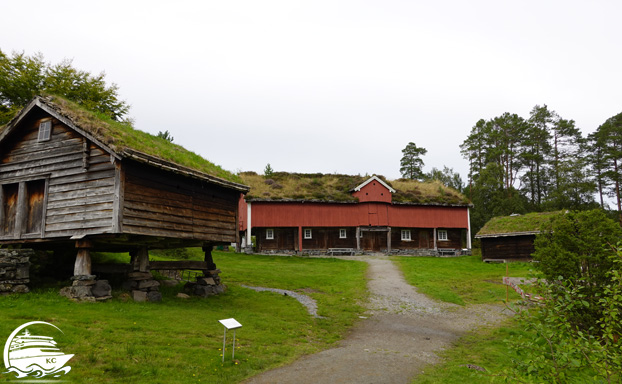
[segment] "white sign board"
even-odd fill
[[[228,330],[235,329],[243,327],[242,326],[238,321],[233,318],[231,318],[227,319],[219,320],[220,323]]]

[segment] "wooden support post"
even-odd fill
[[[303,231],[302,226],[299,226],[298,229],[298,249],[299,255],[302,255],[303,248],[302,244],[303,236]]]
[[[387,254],[391,254],[391,233],[392,235],[391,227],[388,227],[387,238]]]
[[[130,262],[132,271],[148,272],[150,271],[149,266],[149,256],[147,247],[142,247],[137,249],[130,251],[131,260]]]
[[[77,240],[75,246],[78,250],[74,267],[74,276],[91,276],[91,263],[90,250],[93,246],[91,240]]]
[[[213,246],[209,244],[205,244],[202,248],[202,249],[205,253],[204,260],[207,264],[208,271],[209,270],[214,270],[217,268],[215,263],[214,263],[212,254]]]
[[[361,248],[360,245],[361,232],[360,227],[357,227],[356,230],[356,239],[357,249],[359,252]]]

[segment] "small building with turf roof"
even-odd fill
[[[304,174],[276,172],[267,177],[248,172],[239,174],[243,182],[251,187],[250,193],[240,200],[240,230],[246,246],[255,238],[255,250],[260,253],[313,254],[348,254],[375,253],[421,255],[457,255],[471,248],[469,216],[470,203],[462,194],[437,182],[421,182],[410,180],[400,180],[390,181],[380,176],[358,176],[331,174]]]
[[[561,214],[561,212],[541,212],[522,215],[513,215],[501,217],[495,217],[488,221],[474,237],[481,240],[482,260],[486,262],[527,261],[532,260],[532,255],[535,251],[534,242],[536,235],[540,233],[543,224]]]
[[[88,111],[58,96],[35,97],[14,119],[0,129],[0,246],[11,245],[77,255],[74,267],[74,276],[91,276],[90,251],[131,252],[135,269],[148,270],[148,249],[159,249],[198,246],[206,250],[206,264],[194,265],[198,269],[215,269],[209,253],[213,245],[229,244],[238,240],[238,200],[248,189],[239,178],[180,146]]]

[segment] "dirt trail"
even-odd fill
[[[443,349],[465,332],[478,326],[495,324],[509,315],[501,306],[483,305],[465,307],[433,301],[406,283],[400,270],[388,258],[380,256],[363,256],[353,258],[369,263],[368,282],[371,298],[367,313],[368,318],[358,323],[347,337],[334,348],[300,358],[290,365],[265,372],[245,382],[249,384],[278,383],[315,384],[360,383],[410,383],[426,364],[438,362],[437,352]]]

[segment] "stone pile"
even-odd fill
[[[218,268],[213,270],[209,270],[204,272],[204,276],[198,277],[196,282],[188,282],[184,287],[184,291],[189,294],[204,297],[220,294],[225,292],[226,286],[222,284],[219,275],[221,272]]]
[[[124,284],[123,289],[131,291],[131,295],[134,301],[141,302],[149,301],[152,302],[160,302],[162,299],[162,295],[159,291],[160,283],[154,279],[152,273],[148,272],[135,271],[128,273],[128,279]]]
[[[75,301],[85,301],[90,302],[103,301],[112,298],[111,291],[111,287],[107,280],[96,280],[96,275],[78,275],[71,278],[72,282],[72,286],[61,288],[60,293],[61,295]]]
[[[29,277],[30,257],[34,255],[34,251],[29,249],[15,250],[0,249],[0,295],[4,295],[12,293],[26,293],[30,291],[27,285],[30,282]]]

